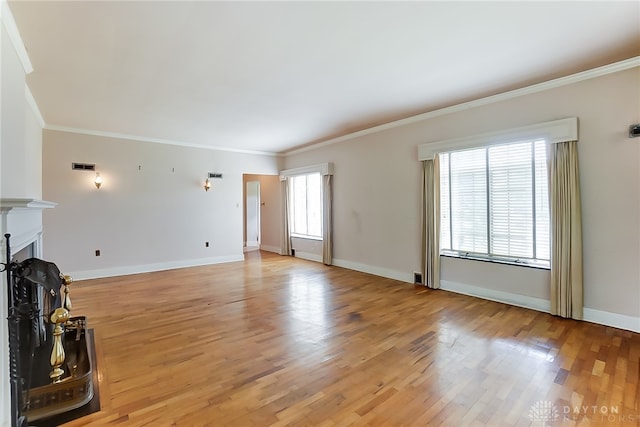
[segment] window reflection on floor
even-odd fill
[[[327,320],[327,309],[326,305],[327,291],[326,283],[320,278],[316,279],[307,275],[298,277],[294,273],[289,289],[288,307],[290,330],[297,342],[318,345],[324,345],[324,340],[330,333],[331,324]]]

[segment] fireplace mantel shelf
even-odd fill
[[[42,257],[42,236],[43,232],[42,217],[42,213],[44,209],[54,208],[57,203],[31,198],[0,198],[0,220],[3,231],[11,235],[11,253],[17,253],[24,248],[32,244],[31,255],[39,258]],[[5,245],[0,246],[0,251],[3,261],[6,256]]]
[[[30,198],[2,198],[0,201],[0,211],[9,211],[13,209],[43,209],[54,208],[57,204],[57,203],[41,200]]]

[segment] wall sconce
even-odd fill
[[[207,178],[204,184],[204,188],[206,192],[207,191],[211,188],[211,184],[208,178]]]
[[[94,180],[94,183],[97,189],[99,189],[101,186],[103,182],[102,177],[101,178],[99,171],[98,173],[97,171],[96,176]]]

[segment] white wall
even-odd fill
[[[323,241],[319,239],[313,239],[291,236],[291,247],[294,253],[294,256],[300,258],[318,262],[323,262],[322,254],[323,252]]]
[[[30,101],[25,103],[25,113],[24,117],[25,121],[24,144],[22,153],[24,156],[24,170],[22,173],[23,182],[22,184],[23,188],[22,197],[27,198],[42,199],[42,139],[44,123],[36,104],[27,88],[27,97],[30,97]]]
[[[45,130],[43,148],[43,187],[45,199],[58,203],[56,209],[44,212],[45,257],[57,263],[61,270],[81,279],[239,260],[243,260],[243,172],[277,174],[277,157],[210,150],[49,130]],[[105,183],[98,191],[93,184],[94,172],[71,170],[72,162],[95,163]],[[208,172],[221,172],[224,178],[211,180],[212,188],[205,193],[203,184]],[[95,250],[101,250],[101,256],[95,256]]]
[[[5,4],[0,4],[2,21],[0,32],[0,198],[41,198],[41,156],[42,128],[39,111],[34,111],[35,105],[28,103],[26,98],[25,67],[11,41],[6,29],[7,19],[11,20]],[[8,370],[8,355],[6,281],[6,276],[3,272],[0,276],[0,347],[0,426],[10,426],[10,398]],[[4,234],[13,231],[5,229],[5,222],[0,221],[0,244],[5,247]],[[3,255],[1,262],[5,262],[4,250],[0,250]]]
[[[8,314],[7,303],[7,294],[3,291],[7,285],[5,274],[1,274],[0,281],[0,317],[0,422],[0,426],[6,427],[11,424],[10,411],[10,394],[8,350],[8,325],[7,318]],[[11,59],[10,54],[11,49],[5,45],[7,38],[5,31],[4,25],[0,25],[0,157],[2,157],[2,153],[5,144],[2,135],[5,125],[3,119],[5,91],[4,89],[5,83],[3,68],[5,63]],[[0,159],[0,198],[3,198],[3,176],[2,159]],[[6,232],[4,223],[0,222],[0,236],[4,236]],[[4,238],[0,237],[1,244],[4,244]]]
[[[579,148],[583,212],[585,318],[640,331],[640,139],[627,138],[629,124],[640,122],[640,68],[635,68],[478,107],[462,108],[458,111],[309,150],[295,152],[285,157],[286,169],[324,162],[334,162],[334,255],[336,264],[412,282],[412,271],[420,271],[420,165],[417,159],[417,146],[429,142],[489,132],[575,116],[579,118],[580,143]],[[547,271],[528,268],[483,263],[467,260],[443,259],[441,273],[443,287],[496,299],[511,300],[540,309],[549,298]]]

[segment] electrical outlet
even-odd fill
[[[207,240],[205,243],[205,247],[209,247],[209,243]]]
[[[95,255],[96,257],[101,256],[101,251],[99,250],[95,250]]]

